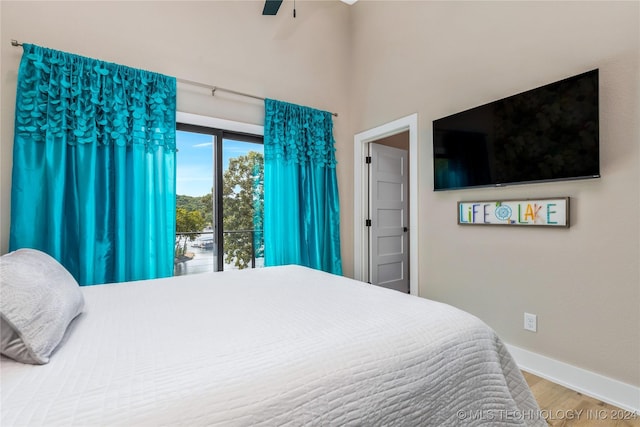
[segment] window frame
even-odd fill
[[[215,242],[217,253],[216,259],[215,272],[224,271],[224,242],[223,213],[223,161],[223,139],[230,139],[236,141],[260,144],[264,145],[264,141],[263,132],[256,134],[235,130],[231,130],[205,125],[189,123],[181,120],[178,116],[176,123],[176,131],[182,131],[210,135],[214,137],[213,152],[214,175],[212,181],[214,193],[212,199],[214,206],[212,206],[215,235]]]

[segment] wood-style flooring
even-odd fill
[[[555,427],[559,426],[602,427],[617,427],[640,426],[640,416],[613,406],[575,391],[566,388],[529,373],[523,372],[524,376],[536,399],[548,424]]]

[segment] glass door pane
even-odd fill
[[[217,261],[217,245],[215,239],[215,211],[214,206],[215,200],[213,196],[215,139],[214,135],[177,130],[176,135],[176,143],[178,151],[176,155],[176,236],[174,268],[174,275],[181,275],[216,271]]]
[[[223,270],[264,267],[263,214],[263,140],[261,136],[230,132],[220,129],[177,123],[177,137],[176,174],[177,172],[175,275],[180,275]]]
[[[263,145],[260,143],[248,142],[224,137],[222,147],[222,210],[223,266],[224,270],[264,267],[263,210]]]

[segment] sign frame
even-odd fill
[[[457,225],[505,226],[570,228],[570,197],[552,197],[550,198],[508,199],[500,200],[464,201],[457,201]],[[551,215],[554,215],[554,221],[551,221]],[[489,205],[494,209],[488,208]],[[500,209],[501,205],[505,207]]]

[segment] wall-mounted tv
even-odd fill
[[[434,190],[445,190],[475,187],[498,186],[536,182],[593,178],[599,177],[599,90],[598,69],[588,72],[433,121]]]

